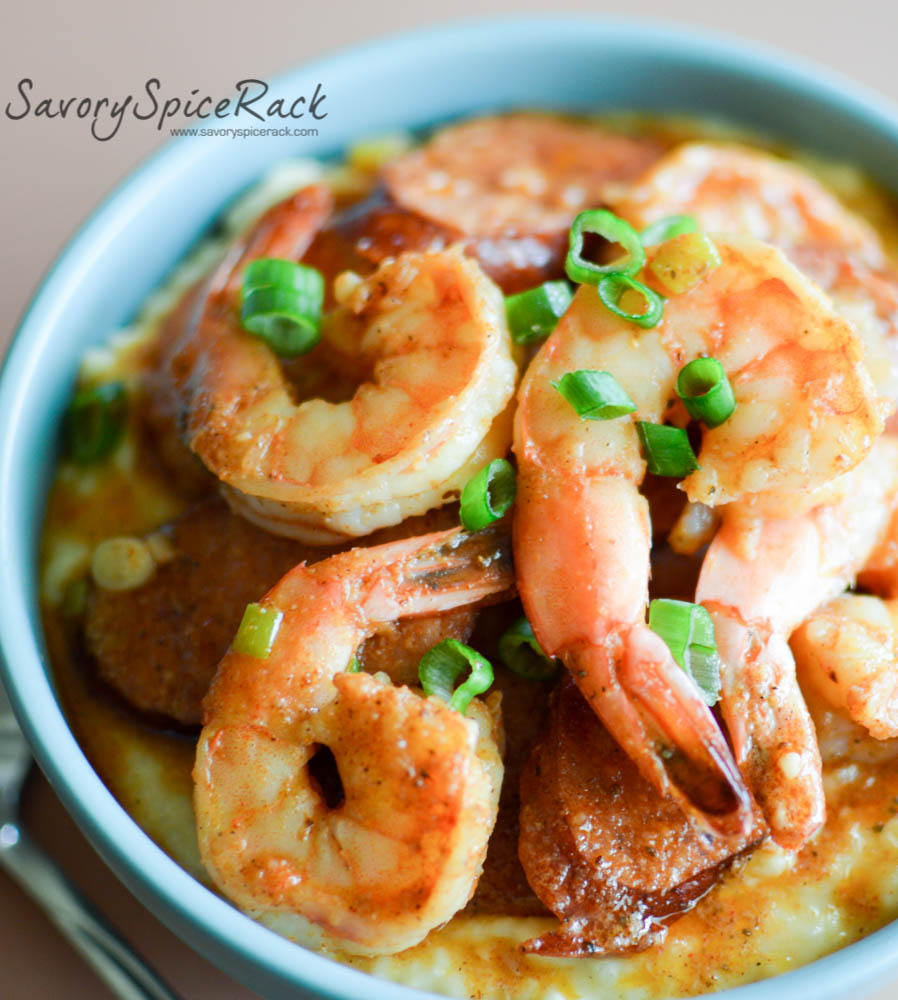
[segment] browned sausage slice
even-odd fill
[[[201,723],[201,703],[218,665],[237,630],[246,605],[257,600],[299,561],[317,561],[339,550],[334,547],[314,547],[269,534],[232,513],[223,501],[213,496],[156,532],[165,538],[172,555],[141,588],[123,591],[92,589],[84,625],[87,648],[94,658],[99,676],[138,710],[189,726]],[[414,680],[421,655],[445,636],[467,639],[477,612],[464,607],[443,615],[400,623],[386,635],[373,637],[359,654],[364,668],[387,671],[398,682]],[[450,509],[413,519],[370,538],[370,544],[447,527],[456,514]]]
[[[476,257],[485,271],[507,294],[533,287],[546,279],[563,277],[563,263],[567,245],[567,231],[549,236],[528,236],[497,238],[471,236],[451,227],[438,224],[396,203],[379,188],[371,196],[338,214],[318,235],[304,258],[304,262],[317,268],[326,276],[329,292],[332,279],[343,270],[352,270],[363,275],[372,272],[381,261],[407,251],[441,250],[455,243],[463,243],[469,255]]]
[[[125,591],[93,590],[88,604],[85,633],[88,649],[95,657],[99,676],[141,711],[168,716],[181,724],[194,725],[201,722],[201,703],[216,668],[237,629],[246,605],[257,599],[306,554],[306,548],[291,541],[271,536],[231,513],[224,502],[215,498],[200,503],[159,531],[171,548],[174,558],[158,567],[151,579],[140,588]]]
[[[525,950],[544,955],[571,957],[593,954],[621,954],[642,950],[663,939],[669,923],[693,905],[717,883],[736,857],[752,849],[764,836],[763,822],[759,818],[750,837],[740,842],[715,841],[696,834],[676,804],[659,796],[605,730],[569,677],[564,678],[553,696],[547,732],[527,764],[521,782],[522,805],[519,856],[533,891],[561,922],[560,929],[525,943]]]
[[[473,236],[494,239],[525,236],[551,238],[567,232],[578,211],[605,203],[614,186],[635,178],[664,152],[661,143],[651,138],[618,135],[594,124],[533,112],[502,115],[471,120],[441,130],[425,145],[391,161],[383,170],[388,192],[398,204],[448,228]]]

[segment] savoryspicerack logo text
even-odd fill
[[[268,124],[305,118],[321,121],[328,115],[323,106],[327,96],[320,82],[311,93],[269,99],[269,85],[263,80],[251,78],[241,80],[234,85],[236,93],[229,97],[216,98],[195,88],[185,96],[164,95],[161,80],[155,77],[147,80],[139,94],[129,94],[122,97],[46,97],[36,93],[34,80],[22,77],[17,86],[17,96],[5,105],[6,118],[16,121],[31,118],[61,119],[76,118],[89,122],[90,134],[99,141],[108,141],[117,134],[126,118],[154,124],[157,130],[161,130],[167,121],[179,116],[190,120],[233,119],[247,123],[252,119]]]

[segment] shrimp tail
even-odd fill
[[[404,540],[380,547],[386,571],[370,576],[358,605],[366,620],[387,622],[402,617],[419,617],[442,612],[463,605],[472,605],[486,601],[493,603],[511,598],[516,594],[510,535],[507,528],[492,526],[474,533],[458,528]]]
[[[716,720],[691,681],[673,659],[662,640],[644,626],[636,625],[625,631],[612,630],[603,643],[585,645],[566,657],[582,693],[641,772],[661,793],[675,800],[697,830],[715,837],[733,840],[746,837],[756,823],[755,806]]]
[[[822,826],[825,820],[825,802],[820,757],[814,725],[795,679],[795,662],[785,637],[760,623],[745,623],[734,609],[706,602],[714,623],[718,650],[722,665],[722,709],[734,746],[737,763],[758,800],[776,842],[785,849],[797,849]]]

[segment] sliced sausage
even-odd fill
[[[569,677],[565,676],[554,694],[546,733],[528,762],[521,780],[522,809],[519,854],[525,873],[536,895],[562,921],[559,929],[526,942],[525,951],[564,958],[594,954],[623,954],[642,950],[664,939],[668,924],[691,907],[718,882],[736,858],[751,850],[764,836],[763,820],[758,819],[751,836],[739,842],[725,842],[698,835],[675,804],[660,797],[608,734]]]
[[[595,124],[532,112],[502,115],[466,121],[441,130],[428,143],[386,164],[384,175],[388,192],[398,204],[440,224],[472,236],[494,239],[525,236],[554,238],[566,232],[578,211],[604,204],[617,185],[634,179],[661,155],[663,147],[656,139],[615,134]]]
[[[315,562],[340,550],[336,547],[314,547],[269,534],[232,513],[223,500],[215,497],[199,502],[186,513],[153,534],[162,538],[171,555],[142,587],[121,592],[94,588],[89,596],[84,628],[87,649],[94,659],[99,677],[138,710],[188,726],[199,725],[202,717],[201,701],[238,627],[246,605],[257,600],[290,569],[301,561]],[[473,626],[476,611],[463,607],[451,613],[405,622],[370,640],[359,654],[364,668],[384,669],[401,682],[412,680],[422,653],[448,635],[465,639]],[[413,519],[371,537],[370,544],[440,529],[458,517],[454,507]]]
[[[618,136],[597,126],[543,114],[521,113],[473,120],[444,129],[423,145],[385,164],[382,186],[366,199],[339,214],[317,237],[305,259],[331,278],[345,268],[368,274],[381,260],[408,250],[440,249],[461,241],[507,295],[534,286],[545,280],[562,277],[568,230],[574,217],[581,209],[603,204],[619,184],[634,178],[661,155],[664,146],[654,139]]]

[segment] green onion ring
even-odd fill
[[[263,606],[257,603],[250,603],[246,609],[231,647],[235,652],[261,659],[267,658],[270,652],[284,616],[282,611],[276,608]]]
[[[611,373],[605,371],[580,370],[566,373],[556,382],[551,383],[582,419],[597,420],[613,419],[635,411],[637,407]]]
[[[615,315],[642,328],[650,328],[656,326],[663,317],[664,305],[662,297],[644,284],[625,274],[616,272],[607,274],[599,281],[597,289],[599,297],[605,307]],[[647,309],[642,313],[628,313],[620,308],[619,303],[622,294],[628,290],[636,291],[645,299]]]
[[[314,268],[279,258],[259,258],[249,264],[244,274],[241,295],[241,322],[246,330],[263,340],[280,356],[293,357],[306,353],[316,345],[320,338],[319,328],[324,297],[324,280],[320,272]]]
[[[570,231],[568,252],[565,265],[566,273],[572,281],[582,284],[598,284],[602,277],[611,273],[620,273],[630,276],[634,275],[645,265],[645,252],[638,233],[624,220],[604,209],[583,211],[576,217]],[[627,253],[624,258],[607,265],[597,264],[583,257],[584,236],[587,232],[600,236],[612,243],[620,244]]]
[[[712,620],[706,609],[700,605],[671,599],[658,599],[652,601],[649,608],[649,627],[663,639],[677,663],[696,683],[706,703],[712,706],[719,700],[720,682],[720,666]]]
[[[503,516],[513,504],[516,493],[516,477],[515,470],[507,460],[500,458],[492,461],[482,468],[463,488],[460,500],[460,520],[464,527],[470,531],[480,530]]]
[[[572,292],[567,282],[558,280],[544,283],[535,288],[507,297],[505,301],[509,329],[513,340],[519,344],[528,344],[548,337],[572,301]]]
[[[492,685],[494,678],[492,666],[489,661],[474,649],[455,639],[443,639],[420,659],[418,672],[421,686],[427,695],[435,695],[448,702],[452,708],[464,715],[473,697],[486,691]],[[469,668],[470,676],[452,692],[456,680]]]
[[[736,405],[732,387],[720,362],[713,358],[707,357],[695,359],[687,364],[679,373],[676,384],[676,390],[693,419],[701,421],[709,428],[718,426],[725,422],[734,412]]]
[[[320,338],[318,318],[305,308],[307,304],[299,292],[289,287],[281,286],[252,289],[244,298],[241,313],[242,324],[246,330],[263,340],[280,356],[292,357],[307,353],[317,344]]]
[[[683,478],[700,467],[685,430],[676,427],[637,421],[637,428],[649,472],[661,476]]]
[[[116,381],[81,389],[76,392],[67,412],[63,427],[64,447],[66,454],[78,464],[87,464],[99,461],[109,456],[115,449],[123,437],[127,420],[128,393],[123,382]]]
[[[503,634],[498,641],[498,655],[507,668],[520,677],[531,680],[548,680],[555,676],[558,670],[558,662],[546,656],[538,644],[529,621],[524,617],[520,617]]]
[[[317,269],[282,258],[257,258],[248,264],[244,273],[242,285],[243,293],[246,294],[253,289],[265,287],[291,287],[298,291],[314,293],[319,284],[323,284],[323,278]]]

